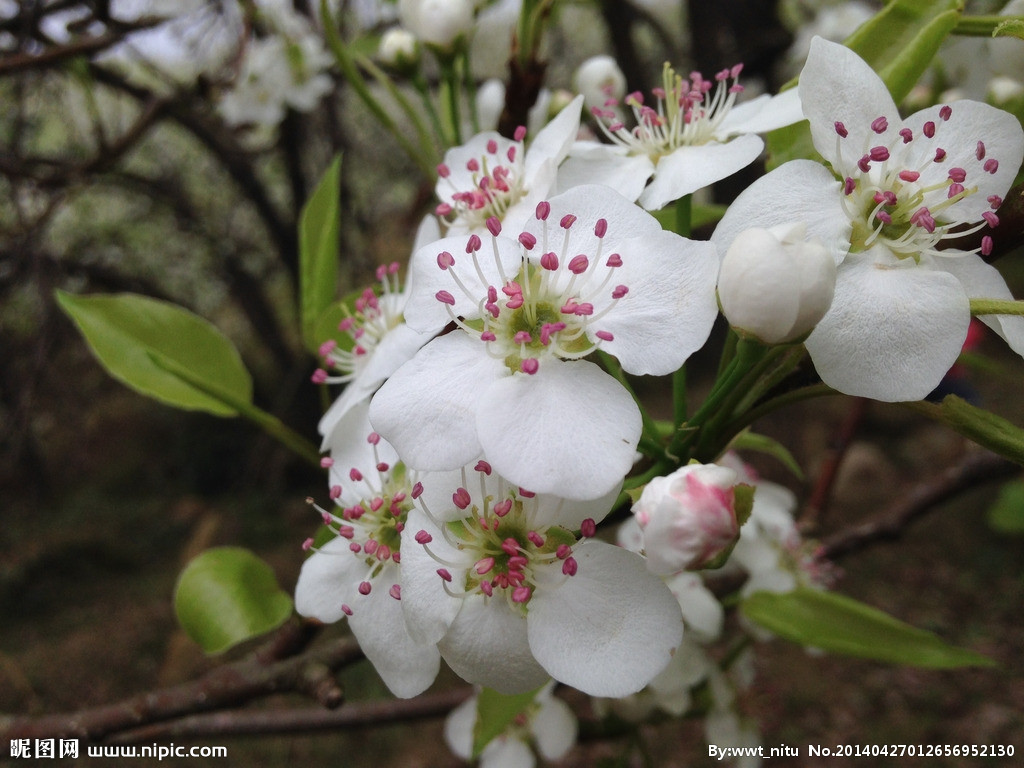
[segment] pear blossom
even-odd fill
[[[742,64],[717,73],[713,82],[694,72],[685,80],[666,64],[661,87],[653,90],[655,105],[648,105],[640,91],[627,95],[624,104],[632,110],[636,125],[629,129],[620,119],[618,99],[609,98],[603,106],[591,109],[610,145],[586,140],[574,144],[559,174],[559,188],[563,190],[584,183],[602,183],[613,187],[648,210],[655,210],[726,177],[752,163],[762,153],[764,142],[755,134],[795,123],[803,118],[795,89],[772,97],[764,95],[738,105],[735,101],[744,88],[738,82]]]
[[[673,372],[706,341],[718,310],[713,288],[718,265],[713,246],[663,231],[655,219],[607,187],[580,187],[536,206],[535,216],[513,240],[495,218],[488,221],[490,244],[477,235],[446,238],[414,253],[410,268],[414,286],[404,315],[414,330],[439,332],[452,321],[457,330],[434,339],[389,378],[371,402],[371,424],[395,446],[409,465],[422,470],[454,469],[483,454],[501,475],[524,488],[574,498],[595,498],[617,484],[632,466],[642,427],[640,413],[631,395],[616,379],[582,357],[598,349],[616,357],[626,372],[657,375]]]
[[[809,233],[831,250],[838,267],[833,305],[804,343],[824,383],[844,393],[888,401],[921,399],[935,387],[956,360],[967,334],[971,298],[1011,299],[1003,278],[981,258],[990,252],[992,240],[986,233],[975,251],[956,250],[955,239],[999,225],[998,209],[1020,165],[1024,148],[1024,132],[1014,116],[983,103],[967,101],[929,107],[902,121],[884,83],[854,51],[816,38],[798,86],[815,146],[833,169],[805,159],[787,162],[752,184],[730,207],[712,238],[723,255],[742,230],[803,220]],[[1019,353],[1024,353],[1024,318],[987,316],[983,319]]]
[[[433,681],[440,667],[440,654],[435,644],[414,639],[407,630],[401,603],[402,594],[401,551],[404,530],[411,505],[414,476],[406,471],[391,447],[368,428],[365,403],[346,414],[344,430],[337,431],[330,442],[331,454],[323,463],[330,468],[331,498],[338,507],[333,512],[314,505],[334,537],[318,548],[310,538],[304,546],[314,552],[304,563],[294,592],[297,612],[330,624],[345,617],[360,646],[390,690],[398,697],[408,698],[423,692]],[[357,433],[363,439],[351,439]]]
[[[738,480],[735,470],[713,464],[693,464],[684,466],[667,476],[653,478],[645,487],[632,510],[642,532],[648,569],[659,575],[670,575],[683,570],[703,568],[732,545],[739,533],[735,504],[734,488]]]
[[[403,531],[402,554],[403,582],[402,604],[410,634],[425,644],[436,642],[446,663],[464,679],[506,693],[528,692],[551,677],[591,695],[620,696],[640,690],[666,666],[682,638],[683,624],[677,602],[662,581],[647,571],[640,556],[593,538],[597,524],[609,511],[619,489],[615,487],[601,499],[573,501],[521,489],[498,475],[486,461],[480,460],[448,499],[419,490]],[[426,490],[437,476],[428,473],[421,486]]]
[[[553,695],[554,682],[550,682],[539,690],[533,701],[524,708],[502,734],[493,739],[480,755],[480,768],[532,768],[536,763],[534,755],[530,748],[531,743],[545,760],[556,761],[565,756],[575,743],[578,730],[577,719],[567,704]],[[474,730],[477,720],[477,708],[478,696],[474,695],[451,711],[445,721],[444,736],[448,745],[457,756],[467,760],[471,759]]]
[[[494,131],[486,131],[475,136],[463,145],[449,149],[438,168],[437,197],[441,202],[436,209],[437,216],[446,223],[448,235],[484,231],[488,218],[496,218],[507,228],[516,232],[523,227],[538,203],[547,198],[554,188],[559,164],[563,161],[578,131],[582,97],[577,97],[543,128],[526,147],[526,128],[520,126],[511,140]]]
[[[609,101],[621,101],[626,92],[626,79],[614,58],[605,54],[589,57],[577,69],[573,77],[576,90],[585,98],[585,106],[589,109],[609,107]]]
[[[790,342],[809,333],[830,307],[835,288],[836,266],[832,253],[816,238],[806,239],[806,224],[799,222],[766,229],[753,227],[738,234],[723,257],[718,284],[718,294],[723,313],[733,328],[769,344]]]
[[[403,313],[408,296],[408,285],[403,289],[398,279],[399,265],[395,262],[377,267],[376,276],[381,289],[366,288],[354,302],[353,311],[346,309],[346,317],[340,321],[338,329],[345,343],[330,338],[321,345],[319,351],[323,365],[312,374],[313,383],[347,384],[346,388],[323,415],[318,427],[326,448],[335,429],[348,411],[371,396],[390,375],[413,356],[434,335],[413,330],[405,323]],[[435,219],[426,216],[417,231],[415,243],[417,247],[436,239],[438,234]]]

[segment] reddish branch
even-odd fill
[[[301,733],[330,730],[334,731],[376,725],[395,724],[445,715],[472,694],[471,686],[463,686],[458,689],[401,700],[392,699],[348,704],[337,710],[307,707],[283,710],[235,711],[193,716],[125,731],[109,739],[110,744],[140,743],[185,737]]]
[[[833,560],[877,542],[901,538],[910,524],[940,504],[958,494],[984,484],[1010,477],[1020,471],[1020,466],[998,455],[983,450],[975,450],[966,454],[964,458],[935,477],[921,483],[877,516],[865,522],[845,529],[827,538],[823,543],[822,557]]]
[[[848,411],[840,425],[824,457],[815,482],[804,508],[800,521],[801,529],[812,530],[817,527],[827,506],[840,467],[848,449],[857,433],[866,411],[868,400],[864,398],[854,398]]]
[[[116,703],[72,713],[61,713],[35,717],[0,717],[0,744],[16,738],[79,738],[93,743],[115,734],[193,714],[229,708],[268,695],[285,692],[300,692],[312,696],[323,706],[336,707],[342,703],[343,695],[332,675],[335,671],[362,658],[362,652],[352,639],[343,639],[283,660],[278,660],[280,655],[293,653],[310,640],[312,629],[288,624],[267,646],[244,660],[220,667],[189,683],[140,694]]]

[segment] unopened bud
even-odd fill
[[[794,341],[810,332],[831,306],[836,280],[836,265],[831,252],[816,238],[806,239],[806,225],[801,223],[774,227],[770,229],[753,228],[740,233],[731,244],[722,262],[718,285],[718,293],[723,313],[736,330],[770,344]]]
[[[383,64],[401,72],[413,71],[419,66],[420,48],[416,36],[406,29],[396,27],[388,30],[382,35],[378,50],[378,56]]]
[[[399,0],[399,16],[403,25],[422,42],[445,52],[451,52],[462,37],[467,36],[474,26],[474,6],[471,0]]]
[[[643,534],[643,543],[649,571],[659,575],[670,575],[681,571],[698,569],[712,563],[719,554],[731,548],[739,536],[740,525],[737,517],[734,487],[738,481],[737,473],[729,468],[713,464],[692,464],[680,468],[668,476],[654,478],[645,488],[632,510]]]

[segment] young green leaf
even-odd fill
[[[906,406],[927,416],[943,423],[982,446],[1014,462],[1024,465],[1024,430],[999,416],[977,407],[954,395],[947,395],[940,404],[926,403],[907,403]]]
[[[270,566],[247,549],[235,547],[220,547],[205,551],[189,563],[179,577],[174,597],[175,611],[179,622],[188,635],[209,654],[220,653],[246,640],[267,633],[287,620],[292,611],[292,598],[280,589]]]
[[[996,501],[989,509],[987,515],[988,524],[992,529],[1001,533],[1016,535],[1024,535],[1024,482],[1018,480],[1003,485]]]
[[[492,740],[503,733],[518,715],[534,701],[537,690],[519,694],[506,695],[485,687],[478,696],[477,705],[477,719],[474,727],[473,750],[473,758],[478,757]]]
[[[250,403],[252,398],[252,380],[232,343],[211,324],[199,316],[173,304],[134,294],[79,296],[57,290],[56,299],[61,308],[77,326],[97,359],[112,376],[138,392],[178,408],[203,411],[219,416],[235,416],[239,411],[230,403]],[[175,369],[189,371],[191,379],[203,383],[201,389],[175,373]]]
[[[756,592],[741,603],[741,610],[745,616],[778,636],[805,646],[818,648],[829,652],[896,664],[936,669],[972,666],[994,666],[993,661],[974,652],[949,645],[936,635],[904,623],[879,610],[841,594],[798,587],[794,592],[782,594]]]
[[[308,349],[315,353],[323,339],[316,336],[318,319],[335,299],[339,268],[340,178],[341,156],[337,155],[333,160],[312,194],[303,207],[299,223],[299,255],[300,259],[299,282],[301,325],[303,339]]]

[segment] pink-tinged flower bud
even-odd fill
[[[734,240],[722,261],[718,285],[718,293],[723,313],[736,330],[770,344],[794,341],[809,333],[831,307],[836,279],[836,266],[832,253],[816,238],[806,239],[806,225],[799,223],[765,229],[753,228],[740,233]]]
[[[713,464],[701,465],[695,464],[682,467],[668,476],[655,478],[646,486],[632,510],[642,531],[648,570],[659,575],[669,575],[685,570],[694,570],[708,565],[721,553],[729,549],[738,538],[740,525],[737,519],[734,487],[738,481],[738,474],[730,468]]]

